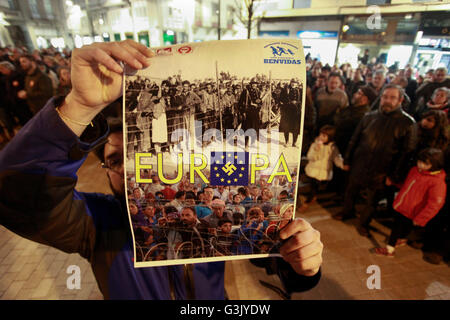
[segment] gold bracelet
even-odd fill
[[[57,107],[55,108],[57,112],[62,119],[75,124],[85,126],[91,125],[93,128],[93,124],[92,121],[89,123],[83,123],[69,118],[63,114],[62,113],[59,109],[59,107]]]

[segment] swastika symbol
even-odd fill
[[[237,168],[230,162],[229,162],[225,164],[223,168],[222,166],[222,170],[229,175],[229,176],[233,174],[233,173]]]

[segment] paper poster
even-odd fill
[[[136,267],[179,264],[279,256],[279,231],[294,217],[301,147],[306,82],[303,49],[300,40],[248,40],[218,41],[178,45],[155,49],[156,55],[147,69],[132,72],[127,70],[124,82],[124,131],[127,202],[134,243]]]

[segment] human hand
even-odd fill
[[[350,166],[348,165],[344,165],[343,168],[344,171],[350,171]]]
[[[135,69],[140,69],[150,65],[148,59],[154,55],[152,51],[143,45],[131,40],[126,40],[121,42],[99,43],[95,43],[78,49],[74,49],[71,61],[72,94],[72,98],[84,106],[93,108],[104,107],[118,98],[122,93],[122,83],[123,69],[116,60],[121,61]]]
[[[72,91],[67,95],[64,105],[60,107],[60,111],[68,118],[84,123],[89,123],[103,108],[111,103],[121,96],[122,92],[122,85],[123,69],[117,61],[121,61],[126,64],[135,69],[140,69],[149,66],[149,58],[154,55],[152,51],[143,45],[131,40],[120,41],[122,42],[96,43],[73,50],[71,65]],[[66,122],[72,130],[76,131],[73,127]]]
[[[308,276],[313,276],[318,272],[322,263],[322,257],[323,245],[320,239],[320,233],[316,230],[304,219],[295,219],[285,226],[280,232],[280,236],[281,240],[288,239],[280,248],[280,253],[285,261],[287,261],[298,274]]]

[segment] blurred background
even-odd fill
[[[133,39],[151,47],[155,47],[188,42],[268,37],[275,38],[302,38],[305,48],[305,55],[309,53],[325,65],[350,63],[354,69],[358,64],[358,58],[367,49],[370,56],[389,66],[397,63],[400,69],[409,63],[421,73],[442,66],[449,67],[450,61],[450,5],[449,1],[429,0],[344,0],[340,1],[324,0],[115,0],[0,0],[0,46],[26,47],[28,51],[45,49],[53,47],[61,51],[65,49],[70,50],[94,42],[105,42]]]

